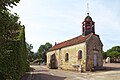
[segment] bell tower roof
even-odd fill
[[[82,27],[82,35],[86,36],[87,35],[91,33],[95,34],[95,27],[94,23],[95,23],[89,15],[89,13],[87,13],[87,15],[82,24],[83,24]]]
[[[92,21],[92,19],[89,15],[89,13],[87,13],[87,16],[84,21]]]

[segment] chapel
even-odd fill
[[[72,70],[85,71],[83,72],[88,71],[94,69],[99,69],[103,68],[103,55],[102,57],[103,46],[102,41],[100,39],[99,35],[95,33],[95,23],[90,16],[88,12],[87,15],[83,22],[82,23],[82,35],[80,35],[71,39],[64,41],[60,43],[56,44],[51,48],[49,50],[47,54],[47,66],[52,69],[57,69]]]

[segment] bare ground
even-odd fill
[[[69,71],[59,70],[49,69],[45,66],[35,65],[30,66],[33,68],[35,68],[29,73],[28,73],[21,78],[21,80],[120,80],[120,75],[119,77],[120,73],[120,63],[105,63],[104,65],[104,69],[99,71],[91,72],[82,73],[73,71]]]

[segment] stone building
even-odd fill
[[[85,19],[82,24],[82,35],[79,36],[65,41],[57,44],[51,48],[49,50],[47,54],[47,66],[50,68],[58,68],[68,70],[79,70],[84,71],[94,69],[100,68],[99,69],[103,67],[103,63],[102,50],[103,45],[100,39],[99,35],[95,34],[95,23],[89,15],[89,13],[88,13],[86,18]]]

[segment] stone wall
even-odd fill
[[[83,71],[90,70],[94,67],[96,66],[93,65],[95,65],[94,63],[95,59],[94,61],[94,55],[95,53],[97,57],[96,64],[97,66],[96,67],[98,68],[102,67],[101,68],[103,67],[102,50],[102,46],[103,46],[101,42],[99,37],[94,35],[91,35],[86,41],[86,42],[74,45],[67,47],[62,48],[57,50],[51,51],[47,53],[47,64],[49,67],[50,60],[50,56],[54,54],[55,54],[57,60],[56,61],[56,66],[61,69],[70,70],[78,70],[82,68]],[[78,60],[78,53],[81,49],[82,53],[82,59]],[[67,52],[69,56],[69,60],[67,61],[65,61],[65,56]],[[77,67],[78,66],[80,67]]]
[[[86,59],[86,43],[82,43],[80,44],[74,45],[60,49],[48,52],[47,55],[47,66],[50,62],[50,56],[55,53],[57,60],[58,65],[57,63],[58,68],[64,69],[67,70],[76,70],[74,66],[76,65],[81,66],[81,63],[84,68],[87,66],[85,66],[86,64],[85,65]],[[78,60],[78,53],[80,49],[82,52],[82,59],[80,60]],[[69,55],[69,60],[67,61],[65,61],[65,54],[68,53]]]
[[[87,56],[86,60],[87,62],[87,66],[86,64],[87,70],[93,69],[91,68],[95,67],[94,64],[94,56],[96,53],[97,57],[97,64],[96,68],[98,68],[99,66],[99,68],[103,66],[102,53],[102,44],[99,37],[98,37],[94,35],[87,41],[86,45],[87,43],[86,47],[87,46],[86,50],[87,48]]]

